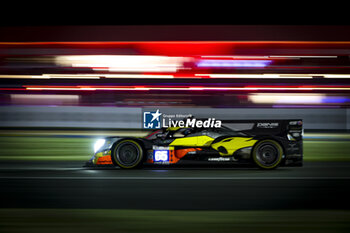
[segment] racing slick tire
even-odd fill
[[[280,163],[282,159],[283,153],[283,149],[279,143],[273,140],[268,139],[260,141],[256,144],[254,148],[252,153],[252,157],[254,162],[259,168],[264,169],[273,169],[277,167]]]
[[[144,155],[143,149],[139,143],[133,140],[123,140],[119,142],[117,142],[117,143],[112,150],[111,158],[114,165],[124,169],[130,169],[140,167],[142,163]]]

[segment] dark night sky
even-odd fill
[[[49,26],[23,25],[0,27],[0,41],[4,42],[19,41],[23,42],[30,41],[255,41],[328,41],[350,41],[350,25],[338,25],[334,26],[330,25],[55,25]]]
[[[281,0],[277,3],[246,1],[237,2],[227,5],[228,2],[208,2],[189,1],[185,3],[181,2],[133,1],[95,2],[61,1],[42,3],[8,1],[2,5],[2,11],[0,15],[0,41],[128,41],[172,41],[181,40],[213,41],[217,40],[226,41],[244,40],[297,41],[350,41],[350,19],[348,15],[348,7],[328,3],[323,6],[321,2],[314,4],[307,4],[306,1],[300,2],[296,1],[290,2]]]

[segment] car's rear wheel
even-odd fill
[[[253,150],[252,155],[253,159],[255,163],[259,168],[266,169],[273,169],[277,167],[280,163],[282,159],[283,151],[283,149],[279,143],[273,140],[262,140],[256,144]]]
[[[143,158],[143,150],[140,144],[137,142],[133,140],[123,140],[119,142],[118,141],[112,152],[112,161],[115,166],[118,166],[122,168],[129,169],[138,167],[142,164]]]

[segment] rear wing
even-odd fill
[[[302,119],[288,119],[284,120],[278,119],[280,120],[221,120],[222,124],[236,131],[240,131],[252,135],[268,135],[285,136],[289,134],[296,138],[301,139],[303,134],[303,124]]]

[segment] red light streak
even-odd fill
[[[350,86],[258,86],[230,87],[202,86],[36,86],[25,86],[25,90],[44,90],[81,91],[91,91],[102,90],[109,91],[107,90],[116,91],[123,91],[127,90],[142,91],[156,90],[165,91],[167,90],[172,91],[266,91],[308,91],[317,90],[346,91],[350,91]],[[5,90],[4,88],[0,88],[0,90]],[[24,90],[22,89],[15,89],[18,90]]]
[[[7,90],[12,91],[18,91],[19,90],[20,91],[27,90],[27,88],[0,88],[1,91],[9,91]]]
[[[153,54],[173,56],[176,55],[189,55],[198,56],[205,55],[209,56],[211,55],[222,56],[234,54],[237,48],[251,49],[268,48],[280,49],[284,48],[301,49],[305,48],[316,49],[327,49],[336,48],[349,49],[350,45],[350,42],[346,41],[267,41],[149,41],[117,42],[103,41],[99,42],[95,41],[96,42],[0,42],[0,47],[10,48],[13,47],[29,47],[33,48],[37,47],[48,48],[46,47],[65,48],[125,48],[137,50],[141,54]],[[297,53],[289,55],[301,55]],[[304,56],[313,54],[301,54]]]

